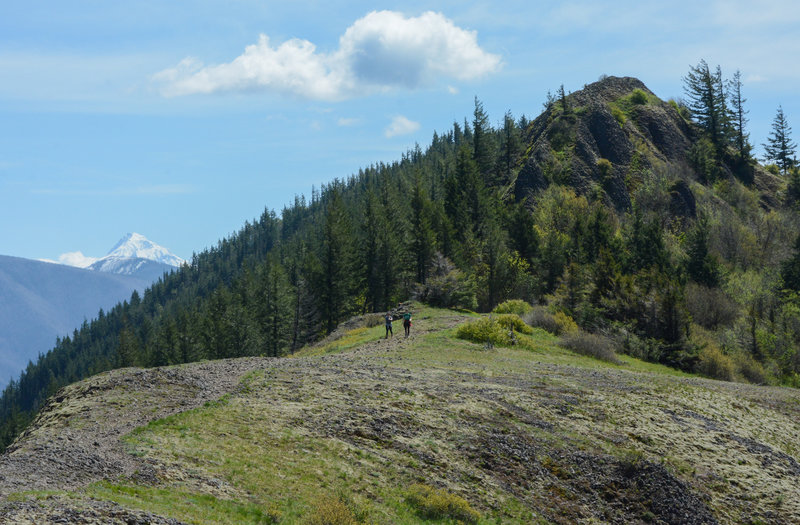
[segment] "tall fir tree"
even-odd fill
[[[694,118],[719,152],[724,144],[724,123],[726,118],[725,109],[724,92],[721,91],[721,72],[718,67],[716,73],[712,73],[704,59],[696,66],[691,68],[684,80],[684,89],[688,99],[688,106]]]
[[[422,185],[422,176],[416,171],[411,202],[412,213],[411,218],[411,252],[414,258],[416,270],[416,281],[422,284],[426,283],[428,275],[428,269],[435,250],[435,237],[432,227],[432,213],[430,201]]]
[[[778,166],[784,176],[788,175],[795,162],[796,149],[797,145],[791,140],[791,129],[786,118],[781,106],[780,105],[772,124],[772,130],[768,138],[767,143],[763,144],[765,152],[765,161],[774,161]]]
[[[493,183],[492,179],[495,157],[495,149],[494,138],[487,113],[486,113],[483,105],[476,96],[474,100],[473,125],[473,158],[485,183],[489,184]]]
[[[351,288],[352,277],[350,256],[354,253],[352,249],[352,233],[350,221],[342,198],[341,191],[337,186],[328,187],[326,198],[325,213],[322,229],[322,240],[319,253],[320,273],[317,280],[318,294],[320,301],[320,311],[328,333],[332,332],[336,327],[341,319],[345,319],[351,309],[348,303],[348,293]]]
[[[744,109],[744,104],[747,100],[742,93],[742,87],[741,72],[737,69],[727,86],[727,95],[731,105],[733,138],[736,150],[739,156],[739,161],[743,164],[749,161],[752,148],[749,142],[749,133],[745,130],[749,121],[746,116],[750,112]]]

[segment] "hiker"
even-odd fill
[[[387,313],[385,317],[386,337],[387,340],[389,336],[389,334],[393,335],[392,328],[392,323],[393,319],[390,313]]]
[[[405,337],[408,337],[410,335],[411,323],[412,325],[411,320],[412,316],[411,312],[406,312],[403,316],[403,325],[405,332]]]

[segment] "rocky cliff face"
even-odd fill
[[[672,105],[660,100],[638,79],[627,77],[608,77],[567,96],[567,110],[558,99],[533,122],[527,131],[528,155],[516,181],[515,194],[518,199],[523,199],[555,182],[571,185],[581,195],[601,190],[614,208],[620,211],[630,208],[629,187],[633,179],[658,165],[673,164],[686,165],[687,153],[694,139],[693,130]],[[686,187],[679,190],[681,201],[691,201]],[[692,209],[691,203],[680,207],[686,213]]]

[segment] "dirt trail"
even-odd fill
[[[115,480],[122,477],[146,481],[155,479],[154,466],[146,460],[129,453],[121,438],[136,428],[155,420],[198,407],[236,391],[243,376],[252,371],[269,367],[313,368],[308,359],[238,358],[151,369],[120,369],[101,374],[62,389],[47,402],[34,422],[0,458],[0,523],[125,523],[129,522],[176,523],[145,513],[127,512],[115,505],[105,504],[78,512],[59,498],[50,498],[46,505],[39,506],[26,502],[8,502],[9,495],[26,491],[73,491],[102,480]],[[415,322],[410,337],[403,337],[402,321],[395,324],[396,336],[369,342],[349,353],[356,355],[394,351],[411,345],[418,336],[431,330],[427,323]],[[363,318],[356,318],[340,326],[339,330],[318,344],[333,342],[348,330],[363,325]],[[460,317],[455,317],[450,325],[456,323]]]

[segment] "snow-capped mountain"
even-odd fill
[[[141,234],[135,233],[128,233],[110,250],[106,256],[99,258],[86,256],[79,252],[72,252],[64,254],[59,257],[59,263],[101,272],[135,276],[151,280],[155,280],[165,273],[186,262],[165,248],[149,240]]]
[[[100,308],[109,309],[119,302],[130,298],[134,289],[141,294],[151,284],[184,262],[165,248],[154,243],[137,233],[131,233],[123,237],[103,258],[89,257],[79,252],[66,253],[59,257],[59,264],[49,264],[57,261],[37,261],[0,255],[0,390],[4,387],[8,378],[18,375],[28,361],[51,348],[58,337],[66,336],[83,321],[95,317]]]
[[[99,260],[114,258],[136,258],[145,259],[177,267],[186,262],[179,257],[171,253],[165,248],[149,240],[142,235],[137,233],[128,233],[113,247],[105,257]]]

